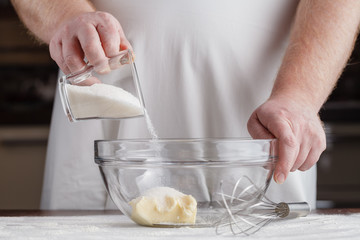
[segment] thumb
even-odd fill
[[[274,138],[274,136],[261,122],[258,117],[256,112],[254,112],[250,117],[247,124],[247,128],[251,136],[256,139],[267,139]]]

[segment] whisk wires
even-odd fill
[[[237,181],[232,190],[231,195],[224,193],[223,186],[223,181],[220,182],[220,190],[219,194],[222,200],[217,202],[225,208],[225,213],[215,225],[217,234],[229,234],[229,232],[235,235],[241,234],[250,235],[255,233],[275,219],[279,218],[305,216],[309,213],[310,209],[308,203],[290,203],[293,209],[291,210],[288,204],[283,202],[279,203],[275,203],[264,196],[264,190],[258,188],[254,182],[248,176],[243,176]]]

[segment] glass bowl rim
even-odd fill
[[[108,165],[123,165],[137,167],[135,166],[148,167],[156,167],[160,166],[164,167],[169,166],[177,166],[192,167],[197,166],[201,167],[222,165],[227,164],[226,166],[236,165],[249,166],[256,165],[275,164],[278,159],[276,147],[277,139],[257,139],[247,138],[242,138],[160,138],[155,140],[150,138],[129,139],[107,140],[94,140],[95,157],[95,161],[99,166]],[[139,156],[139,159],[134,158],[130,160],[128,159],[120,159],[113,156],[98,156],[98,145],[102,143],[117,144],[126,143],[130,144],[156,143],[205,143],[207,142],[219,143],[265,143],[270,144],[270,150],[266,158],[263,156],[249,157],[245,159],[239,159],[233,156],[219,160],[216,160],[204,158],[194,155],[196,159],[188,160],[174,159],[170,159],[163,156],[151,158],[153,156]],[[274,153],[271,154],[270,151]]]
[[[198,142],[202,141],[203,142],[210,141],[239,142],[237,141],[246,142],[274,142],[278,140],[276,138],[266,139],[255,139],[248,137],[226,137],[222,138],[218,137],[212,138],[213,137],[209,137],[207,138],[159,138],[155,139],[149,138],[128,138],[124,139],[108,140],[103,139],[101,140],[94,140],[94,143],[101,142],[133,142],[140,142],[138,143],[145,142]]]

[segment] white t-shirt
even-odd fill
[[[142,0],[112,0],[102,1],[93,1],[98,10],[112,13],[120,22],[128,39],[134,48],[139,76],[146,107],[159,136],[164,138],[243,137],[249,136],[246,125],[249,117],[254,110],[268,98],[285,50],[290,29],[298,1],[270,0],[227,0],[223,1],[207,0],[183,0],[179,1],[159,0],[146,1]],[[48,150],[42,200],[42,209],[103,209],[111,202],[106,192],[93,156],[93,140],[98,139],[113,139],[150,137],[143,118],[114,121],[85,121],[77,123],[69,123],[61,108],[58,93],[55,100]],[[291,173],[285,184],[277,185],[273,181],[270,185],[267,196],[274,201],[308,201],[314,208],[316,191],[316,167],[308,171]]]

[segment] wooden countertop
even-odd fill
[[[98,215],[120,215],[121,213],[117,210],[0,210],[0,216],[77,216]],[[360,208],[333,208],[331,209],[317,209],[312,211],[312,213],[322,214],[327,215],[339,214],[344,215],[356,213],[360,213]]]

